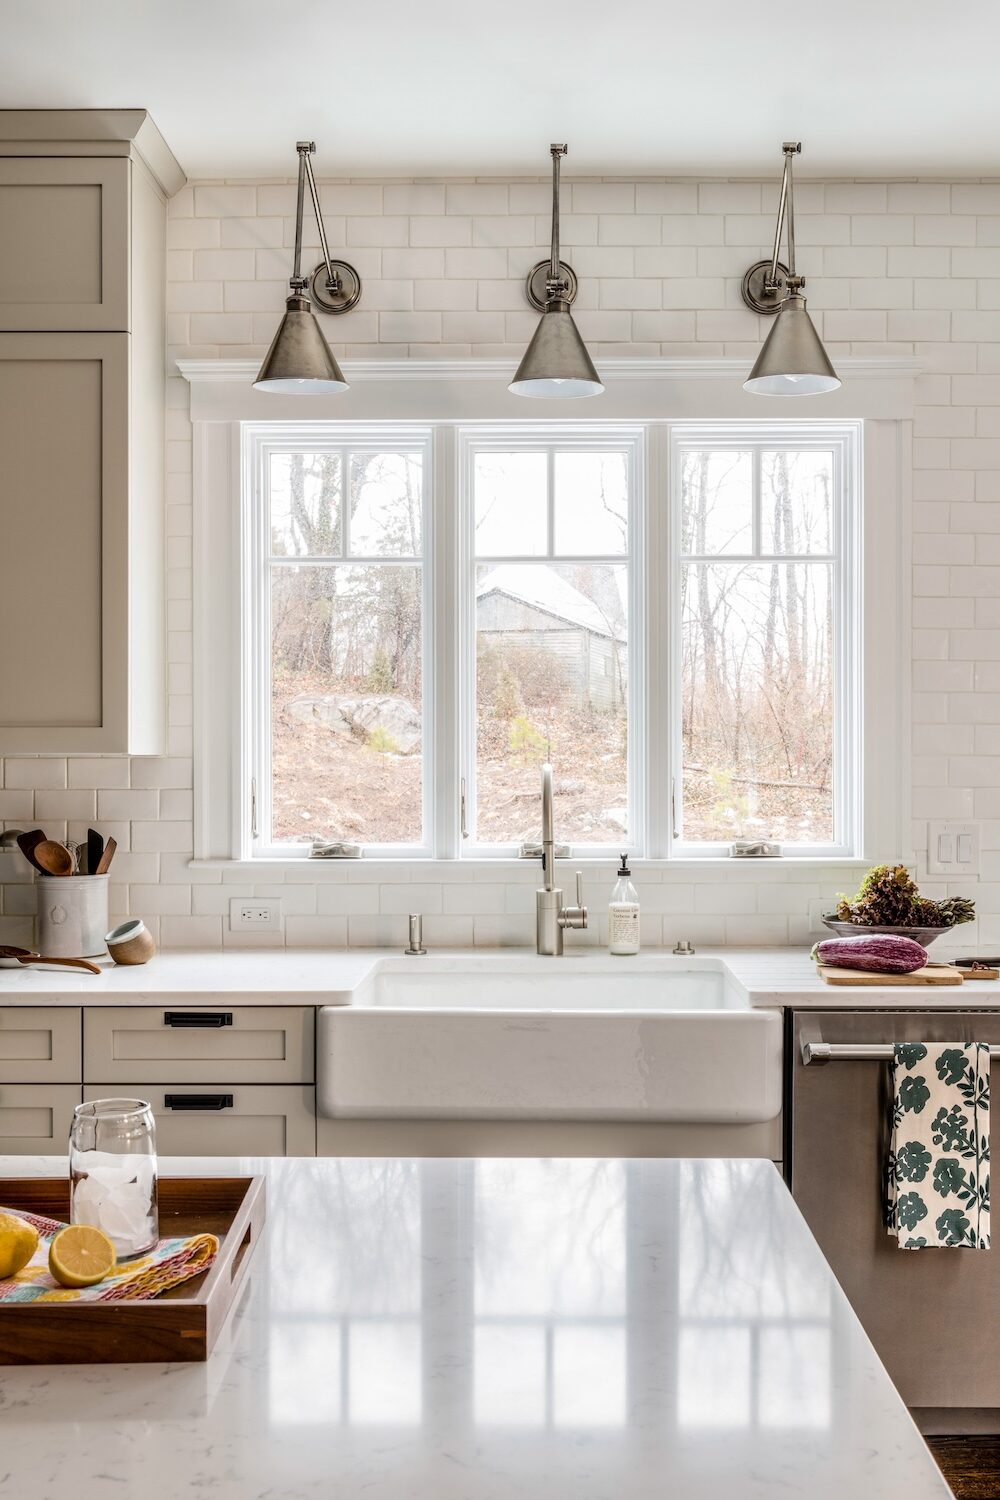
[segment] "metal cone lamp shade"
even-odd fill
[[[531,397],[569,399],[600,395],[604,388],[573,319],[570,307],[576,292],[577,280],[572,268],[561,260],[559,238],[560,216],[560,160],[568,151],[566,144],[554,144],[549,148],[552,159],[552,196],[551,251],[547,261],[538,263],[528,274],[526,289],[529,302],[541,311],[541,318],[509,389],[512,394]]]
[[[278,393],[323,394],[346,390],[348,385],[328,345],[307,297],[295,293],[287,299],[286,310],[254,384],[255,389]]]
[[[254,389],[274,393],[323,395],[348,390],[348,385],[330,349],[314,313],[306,288],[311,286],[312,296],[325,313],[345,313],[355,306],[361,295],[361,279],[351,265],[331,258],[311,157],[316,150],[314,141],[297,142],[298,168],[294,257],[286,310],[254,383]],[[302,274],[303,215],[306,186],[309,191],[324,258],[310,278]]]
[[[811,395],[827,393],[837,389],[841,384],[806,309],[806,300],[798,293],[794,293],[787,298],[776,316],[775,322],[744,385],[746,391],[766,395]]]
[[[601,394],[604,388],[573,319],[568,302],[553,300],[546,305],[536,330],[509,388],[512,393],[524,396],[550,398],[577,398]]]

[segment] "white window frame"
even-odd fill
[[[270,562],[268,501],[270,460],[274,454],[295,453],[419,452],[422,460],[421,511],[421,555],[412,559],[355,557],[348,554],[347,493],[350,469],[345,461],[341,470],[345,513],[343,521],[343,564],[420,565],[422,612],[421,649],[422,714],[422,838],[412,843],[369,844],[364,847],[385,860],[430,858],[433,846],[433,802],[434,732],[433,715],[435,646],[432,573],[434,541],[432,435],[429,427],[380,424],[353,426],[324,423],[254,423],[243,426],[243,509],[244,537],[241,598],[242,681],[245,685],[241,714],[251,782],[249,823],[243,822],[244,858],[263,860],[309,858],[311,842],[271,841],[264,836],[272,827],[271,725]],[[344,834],[343,830],[325,829],[332,838]],[[302,558],[304,566],[315,559]]]
[[[863,777],[860,744],[864,668],[861,621],[862,567],[861,527],[863,446],[862,422],[778,422],[672,424],[670,431],[669,538],[666,564],[667,588],[671,601],[669,683],[671,806],[668,857],[717,859],[727,854],[732,841],[697,841],[682,838],[677,830],[683,826],[682,730],[681,674],[682,670],[681,573],[689,556],[682,554],[682,466],[685,453],[702,449],[746,451],[756,454],[781,448],[833,452],[834,502],[832,554],[782,555],[782,562],[831,563],[831,596],[834,606],[833,675],[834,688],[833,779],[835,838],[828,843],[787,845],[798,858],[836,860],[854,857],[863,848]],[[759,458],[754,459],[754,536],[759,541]],[[719,564],[753,563],[756,554],[713,554]]]
[[[558,423],[538,421],[528,424],[491,424],[458,429],[460,521],[459,530],[459,675],[460,805],[463,819],[460,856],[475,859],[510,859],[518,857],[518,844],[478,842],[475,836],[476,784],[476,567],[474,509],[474,459],[477,452],[498,451],[535,452],[623,450],[628,456],[628,548],[623,558],[568,556],[565,560],[625,566],[628,592],[628,663],[627,702],[628,724],[627,787],[629,831],[620,842],[641,859],[646,852],[647,836],[644,793],[647,760],[645,644],[647,625],[645,578],[640,562],[645,553],[646,448],[649,434],[646,426],[622,423]],[[616,841],[570,845],[573,859],[607,859],[618,846]],[[545,556],[481,559],[482,565],[507,562],[544,563]],[[548,542],[552,543],[553,477],[550,457],[548,481]],[[571,768],[557,766],[556,770],[571,775]]]
[[[407,849],[395,862],[373,848],[366,879],[431,879],[453,873],[461,856],[458,622],[461,551],[458,508],[460,434],[464,429],[525,427],[524,402],[506,392],[514,363],[504,359],[378,359],[346,363],[349,392],[322,398],[265,395],[253,389],[254,360],[182,360],[177,367],[190,384],[193,437],[193,644],[194,880],[201,865],[248,881],[284,866],[319,884],[352,878],[350,863],[312,861],[307,872],[284,847],[277,858],[250,858],[251,757],[246,726],[244,611],[244,431],[273,424],[286,436],[329,423],[340,437],[348,431],[431,433],[433,493],[425,493],[425,585],[433,591],[424,644],[432,659],[424,690],[431,693],[428,722],[429,802],[427,855]],[[734,878],[731,862],[690,853],[672,844],[669,774],[672,729],[667,688],[673,642],[670,598],[661,571],[669,540],[671,430],[768,421],[798,429],[800,422],[863,424],[860,590],[858,628],[865,663],[857,733],[862,794],[859,843],[850,859],[790,856],[769,866],[769,878],[818,879],[831,872],[848,887],[853,867],[912,856],[910,793],[910,526],[912,417],[919,362],[908,356],[842,356],[837,365],[845,384],[831,396],[787,399],[750,397],[742,389],[746,366],[741,358],[607,359],[601,365],[608,389],[600,404],[560,403],[552,412],[573,433],[642,429],[646,503],[643,540],[633,531],[630,549],[638,587],[645,591],[644,746],[649,775],[645,786],[644,829],[632,829],[633,845],[644,831],[642,867],[692,873],[700,881]],[[167,618],[178,660],[188,660],[187,602],[174,595]],[[505,863],[477,852],[466,864],[494,880]],[[181,726],[171,738],[170,754],[186,755],[189,731]]]

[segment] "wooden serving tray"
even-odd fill
[[[964,981],[962,970],[943,963],[927,965],[923,968],[907,974],[880,973],[856,970],[821,964],[817,965],[821,977],[827,984],[843,986],[922,986],[932,985],[943,986],[961,985]]]
[[[265,1178],[259,1177],[159,1178],[158,1185],[159,1224],[162,1237],[212,1233],[220,1238],[220,1249],[214,1264],[199,1276],[148,1301],[95,1303],[0,1303],[0,1365],[26,1365],[207,1360],[246,1274],[251,1256],[261,1234],[266,1214]],[[60,1178],[0,1178],[0,1206],[69,1221],[69,1182]]]

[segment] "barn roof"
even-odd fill
[[[477,600],[491,593],[503,594],[563,621],[586,629],[597,635],[613,639],[619,634],[599,607],[551,567],[539,564],[501,564],[484,577],[477,587]]]

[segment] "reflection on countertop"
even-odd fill
[[[225,1500],[362,1494],[375,1500],[498,1500],[526,1495],[606,1500],[794,1495],[945,1498],[948,1490],[774,1168],[764,1161],[335,1160],[209,1161],[163,1163],[165,1172],[267,1171],[268,1227],[239,1307],[208,1365],[6,1369],[0,1374],[1,1490],[96,1500],[127,1494],[157,1500],[205,1493]],[[0,1175],[64,1170],[53,1159],[6,1158]]]

